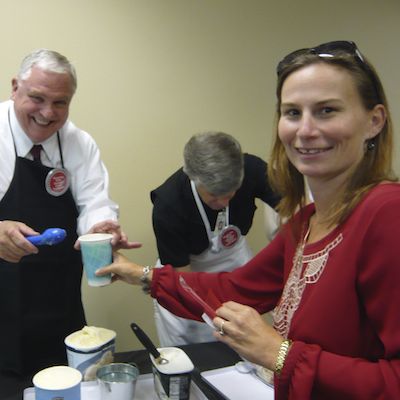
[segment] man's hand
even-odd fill
[[[111,220],[106,220],[101,222],[94,225],[87,233],[108,233],[113,235],[113,238],[111,242],[114,251],[121,249],[128,249],[139,248],[143,245],[139,242],[129,242],[126,234],[121,230],[121,226],[117,221]],[[74,243],[74,248],[78,250],[80,249],[80,245],[78,240]]]
[[[5,220],[5,221],[0,222],[0,257],[6,261],[16,263],[23,257],[30,254],[37,254],[39,250],[25,238],[26,236],[38,234],[37,232],[25,224],[21,222]]]

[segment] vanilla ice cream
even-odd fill
[[[97,347],[115,338],[116,334],[115,331],[104,328],[97,327],[93,326],[85,326],[84,328],[69,335],[65,340],[65,344],[76,349],[86,350]]]
[[[65,342],[69,366],[77,369],[82,373],[84,381],[95,380],[96,371],[101,366],[113,362],[113,358],[115,350],[115,342],[116,332],[108,329],[92,326],[85,326],[84,328],[71,334],[65,338]]]
[[[152,366],[155,390],[159,400],[160,399],[168,399],[173,398],[177,400],[189,400],[190,392],[191,372],[194,368],[192,361],[182,349],[174,347],[158,348],[162,358],[168,359],[168,363],[162,364],[157,363],[152,354],[149,355],[152,362]]]
[[[40,371],[33,377],[33,382],[35,389],[35,397],[37,400],[48,399],[81,400],[81,395],[80,385],[82,378],[81,372],[73,368],[65,366],[53,366]]]
[[[53,366],[40,371],[33,378],[33,382],[35,386],[41,388],[49,390],[54,390],[67,389],[76,385],[81,382],[82,377],[81,373],[77,370],[70,367],[64,366]]]

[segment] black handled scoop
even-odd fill
[[[131,328],[140,342],[142,343],[146,350],[148,350],[150,353],[154,358],[156,363],[159,364],[167,364],[169,361],[161,356],[160,352],[157,349],[153,343],[144,331],[135,323],[131,323]]]

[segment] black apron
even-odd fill
[[[10,371],[25,375],[34,373],[48,366],[67,363],[64,338],[72,332],[80,329],[86,324],[81,298],[82,265],[80,252],[74,250],[73,246],[77,237],[76,230],[78,212],[70,190],[58,197],[50,195],[45,189],[45,180],[50,168],[25,158],[17,157],[13,179],[8,190],[0,203],[0,220],[13,220],[23,222],[37,231],[42,232],[47,228],[56,227],[66,229],[67,238],[60,244],[52,246],[39,246],[39,254],[23,257],[19,263],[10,263],[0,259],[0,371]]]

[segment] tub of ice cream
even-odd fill
[[[65,338],[65,342],[69,366],[77,369],[82,373],[84,381],[96,380],[96,373],[98,368],[109,363],[113,362],[114,358],[116,332],[105,328],[90,326],[85,326],[84,328],[71,334]]]
[[[33,382],[35,390],[35,400],[52,400],[56,399],[69,400],[81,400],[81,394],[80,385],[82,378],[82,374],[76,369],[66,366],[53,366],[39,371],[33,378]]]
[[[152,365],[155,390],[159,399],[162,400],[188,400],[190,393],[191,373],[194,368],[194,366],[191,360],[183,350],[175,347],[158,348],[162,358],[168,361],[168,362],[161,363],[150,354]]]

